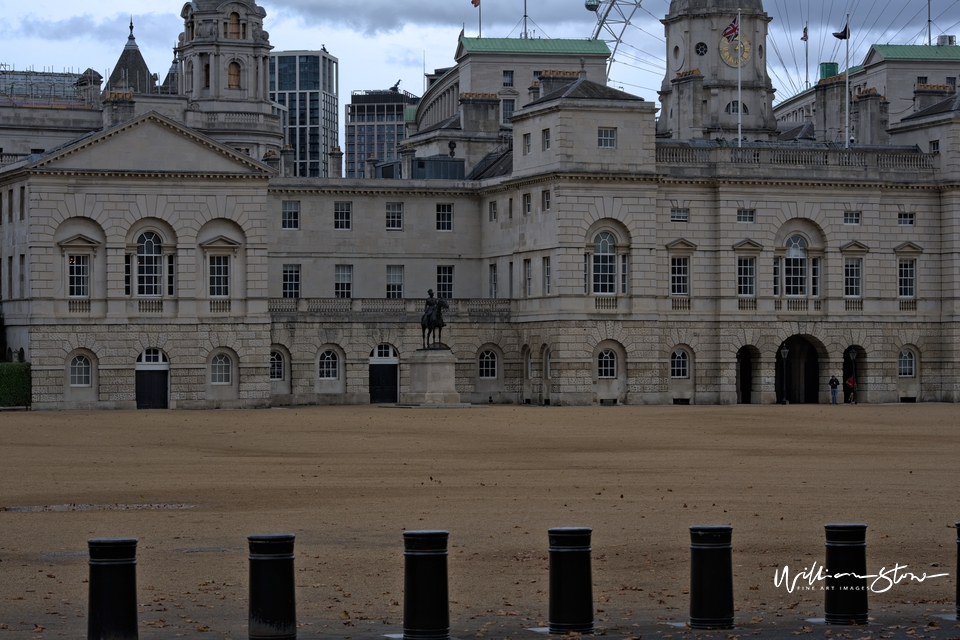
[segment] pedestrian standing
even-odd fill
[[[829,381],[829,385],[831,392],[831,403],[835,405],[837,404],[838,396],[838,389],[840,385],[840,382],[834,374]]]
[[[846,385],[849,390],[849,403],[857,404],[856,392],[857,390],[857,382],[854,376],[851,375],[846,381]]]

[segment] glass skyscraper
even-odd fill
[[[347,139],[345,154],[345,177],[350,178],[374,177],[365,175],[366,161],[372,155],[379,161],[397,160],[397,147],[404,140],[406,116],[409,108],[412,120],[412,111],[419,102],[418,97],[394,87],[388,90],[353,91],[350,103],[346,107],[345,134]]]

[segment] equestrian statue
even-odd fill
[[[425,302],[425,308],[421,320],[422,338],[423,348],[427,350],[428,346],[432,346],[442,345],[441,339],[442,335],[442,329],[445,325],[443,318],[442,311],[449,308],[447,301],[441,298],[435,298],[433,289],[429,289],[427,298]]]

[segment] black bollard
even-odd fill
[[[734,629],[734,607],[732,561],[732,526],[719,525],[719,526],[690,526],[691,548],[690,626],[694,629]]]
[[[136,552],[137,538],[103,538],[88,540],[89,564],[88,640],[137,640],[138,634],[136,587]]]
[[[549,529],[549,630],[550,634],[577,633],[594,633],[594,612],[592,596],[591,551],[591,528],[566,527]]]
[[[868,623],[868,591],[866,575],[866,548],[865,537],[867,524],[826,524],[825,528],[826,538],[826,550],[825,569],[827,573],[825,584],[825,621],[829,624],[848,625]]]
[[[957,570],[958,568],[956,583],[956,616],[958,621],[960,621],[960,520],[956,524],[958,540],[957,541],[958,548],[957,563]]]
[[[448,640],[450,636],[447,562],[447,550],[448,532],[439,530],[404,531],[404,554],[405,566],[404,589],[404,619],[403,640]]]
[[[248,635],[251,640],[294,640],[297,636],[294,565],[294,548],[295,534],[264,534],[248,536],[249,552],[249,594]]]

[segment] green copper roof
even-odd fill
[[[876,44],[871,47],[886,59],[921,60],[960,60],[960,46],[938,46],[916,45],[884,45]]]
[[[606,43],[600,40],[578,39],[532,39],[510,38],[482,38],[462,37],[461,41],[464,53],[535,53],[558,54],[587,55],[604,55],[609,56],[611,52]]]

